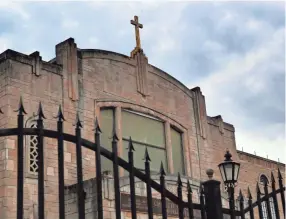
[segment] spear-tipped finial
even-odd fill
[[[95,129],[93,129],[97,132],[100,132],[101,134],[101,130],[99,124],[98,119],[96,116],[95,123]]]
[[[204,188],[202,183],[200,183],[200,195],[203,195],[204,193]]]
[[[229,149],[227,149],[225,155],[224,154],[225,160],[226,161],[232,161],[231,156],[232,158],[231,152],[230,154]]]
[[[244,198],[241,190],[240,188],[239,195],[239,200],[243,202]]]
[[[256,190],[257,194],[261,195],[259,194],[261,194],[260,188],[258,183],[257,181]]]
[[[83,127],[80,120],[79,116],[79,112],[77,112],[76,117],[76,127],[78,128],[82,128]]]
[[[282,177],[282,175],[279,168],[278,169],[278,179],[280,180],[284,179]]]
[[[130,152],[131,152],[136,150],[134,149],[131,137],[131,135],[129,139],[128,150]]]
[[[192,193],[191,185],[188,179],[187,184],[187,188],[189,193]]]
[[[273,172],[271,170],[271,180],[272,186],[274,184],[275,186],[275,180]]]
[[[58,113],[56,119],[57,117],[59,121],[65,121],[65,120],[64,116],[62,112],[62,108],[60,104],[59,106]]]
[[[161,160],[160,171],[161,176],[165,176],[166,174],[163,166],[163,162]]]
[[[252,197],[251,192],[249,186],[248,189],[248,198],[251,199],[252,199]]]
[[[182,186],[182,183],[180,173],[178,173],[178,179],[177,180],[178,186]]]
[[[20,99],[18,109],[14,112],[19,112],[19,115],[27,114],[24,108],[23,103],[22,96],[20,96]]]
[[[119,139],[117,136],[116,132],[116,128],[114,127],[113,126],[113,131],[112,140],[114,141],[118,141]]]
[[[145,155],[144,156],[145,162],[147,162],[151,161],[148,151],[147,146],[145,150]]]
[[[38,115],[39,119],[46,119],[46,117],[44,115],[42,105],[40,101],[38,111]]]

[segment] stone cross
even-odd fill
[[[143,25],[139,23],[138,16],[134,16],[134,20],[132,20],[130,21],[132,25],[136,26],[135,27],[136,43],[136,48],[141,49],[141,45],[140,38],[139,28],[143,28]]]

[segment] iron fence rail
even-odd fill
[[[278,180],[279,188],[275,189],[275,181],[273,173],[271,173],[272,185],[272,192],[268,193],[268,185],[264,184],[264,191],[265,195],[261,197],[260,189],[257,183],[257,201],[253,203],[250,191],[248,189],[248,207],[244,208],[244,197],[240,190],[239,200],[240,210],[235,210],[235,206],[232,203],[231,208],[222,208],[221,204],[220,187],[220,181],[210,180],[202,183],[199,191],[199,203],[193,203],[193,194],[189,180],[186,185],[187,193],[187,201],[183,201],[183,185],[180,174],[178,174],[176,195],[169,191],[165,186],[165,172],[162,162],[160,169],[160,178],[159,183],[151,179],[150,166],[151,160],[147,148],[144,155],[145,165],[144,172],[134,167],[134,150],[132,139],[129,139],[128,154],[128,162],[118,156],[118,139],[114,128],[111,146],[112,144],[112,151],[107,150],[100,142],[101,132],[97,119],[95,120],[94,138],[94,142],[84,139],[81,135],[82,125],[77,113],[75,128],[75,135],[64,133],[63,129],[65,120],[60,106],[57,117],[57,130],[44,129],[44,121],[45,117],[41,103],[39,103],[37,124],[37,128],[24,128],[24,116],[26,113],[23,104],[21,97],[18,111],[17,128],[0,128],[0,137],[17,136],[17,219],[23,219],[24,217],[24,153],[24,136],[37,135],[38,141],[38,219],[44,219],[45,215],[44,166],[44,138],[52,138],[57,139],[58,148],[58,180],[59,218],[65,219],[64,174],[64,141],[75,144],[76,156],[77,189],[78,219],[85,219],[85,200],[83,186],[82,151],[82,146],[95,152],[96,177],[97,191],[97,219],[103,219],[102,180],[101,156],[103,156],[113,163],[114,190],[115,198],[115,211],[116,219],[121,219],[119,166],[129,172],[130,187],[131,209],[132,219],[137,219],[135,185],[135,177],[146,183],[148,218],[153,219],[152,189],[160,193],[162,214],[163,219],[168,218],[166,203],[167,198],[178,206],[178,215],[179,219],[187,218],[194,219],[194,210],[200,210],[201,214],[201,219],[219,219],[223,213],[231,216],[231,218],[238,216],[242,219],[245,219],[245,214],[249,212],[250,218],[254,218],[254,208],[258,206],[259,218],[263,218],[261,202],[266,202],[267,218],[274,219],[280,219],[279,215],[278,200],[277,194],[280,194],[284,215],[285,217],[285,199],[284,195],[285,187],[283,186],[282,175],[278,169]],[[272,217],[270,203],[270,198],[273,198],[274,208],[276,218]],[[186,208],[188,211],[188,215],[184,214]],[[4,113],[0,108],[0,114]]]

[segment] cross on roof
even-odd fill
[[[137,49],[141,49],[141,45],[140,38],[139,28],[143,28],[143,25],[139,23],[138,16],[134,16],[134,20],[132,20],[130,21],[132,25],[136,26],[135,27],[136,43],[136,47]]]

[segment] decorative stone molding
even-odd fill
[[[40,74],[42,66],[42,57],[41,57],[39,52],[37,51],[34,52],[28,56],[33,57],[32,64],[32,73],[36,75],[36,76],[40,76]]]
[[[184,126],[176,120],[175,120],[168,115],[164,114],[164,113],[154,109],[152,109],[143,105],[127,100],[118,99],[110,98],[106,98],[104,99],[95,99],[95,104],[96,108],[107,107],[118,107],[120,106],[123,110],[124,108],[128,109],[146,114],[151,116],[156,117],[163,121],[169,121],[170,125],[175,126],[178,130],[182,132],[186,132],[188,128]]]
[[[134,54],[133,53],[133,57],[136,61],[136,75],[137,87],[137,91],[144,96],[146,96],[148,95],[147,82],[147,75],[148,59],[145,55],[142,49],[139,50],[139,51]]]
[[[32,68],[32,73],[38,76],[39,76],[42,69],[57,74],[61,74],[62,68],[61,66],[55,63],[51,63],[43,61],[41,57],[39,52],[35,52],[29,55],[23,54],[9,49],[0,54],[0,63],[4,62],[6,60],[12,60],[23,64],[30,65]]]
[[[25,151],[26,155],[25,158],[25,167],[26,169],[25,173],[25,177],[36,179],[37,178],[38,170],[38,166],[37,162],[38,156],[38,141],[37,136],[29,135],[30,136],[25,136]],[[37,123],[36,119],[37,119],[35,115],[32,115],[26,122],[25,127],[28,128],[35,128],[37,127]]]
[[[206,132],[207,120],[206,107],[205,102],[205,98],[201,91],[200,87],[196,87],[192,89],[191,89],[194,93],[194,102],[195,118],[197,124],[197,130],[201,137],[205,139],[206,139],[207,135]]]
[[[73,38],[70,38],[65,41],[57,45],[56,46],[56,61],[57,63],[62,65],[63,69],[64,79],[67,80],[68,91],[68,95],[71,100],[75,101],[79,99],[78,80],[78,64],[77,47],[76,43],[75,43]]]
[[[215,123],[218,127],[219,130],[222,135],[224,134],[224,123],[222,118],[221,115],[217,115],[219,116],[211,117],[215,122]]]

